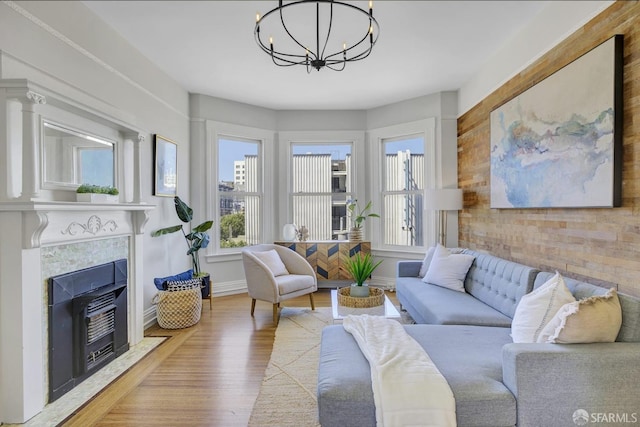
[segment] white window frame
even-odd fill
[[[242,248],[220,248],[219,227],[220,222],[219,193],[218,184],[220,180],[218,163],[219,159],[219,150],[218,143],[219,139],[246,141],[256,141],[259,145],[258,149],[259,163],[261,178],[261,187],[259,192],[250,194],[259,197],[262,211],[261,220],[259,224],[262,243],[273,241],[271,223],[266,219],[272,216],[274,206],[272,202],[273,198],[273,184],[274,134],[273,130],[264,129],[212,121],[206,121],[206,127],[207,143],[205,152],[208,166],[205,172],[206,187],[205,200],[207,217],[214,220],[214,230],[211,243],[208,247],[206,256],[214,261],[224,261],[238,258]]]
[[[282,239],[282,229],[285,224],[291,223],[293,217],[292,166],[293,145],[307,144],[312,145],[351,145],[352,166],[353,170],[351,177],[352,194],[358,197],[365,192],[364,185],[364,165],[365,158],[364,145],[365,135],[364,131],[284,131],[279,133],[279,164],[287,166],[281,168],[279,179],[279,188],[286,188],[287,192],[285,197],[280,198],[278,225],[280,230],[278,234]]]
[[[429,118],[423,120],[369,130],[369,144],[370,150],[369,154],[370,164],[375,166],[368,170],[369,181],[372,187],[372,196],[373,206],[377,208],[377,212],[383,217],[380,221],[366,221],[371,223],[372,245],[377,251],[395,253],[400,257],[404,253],[424,253],[426,249],[435,238],[435,215],[429,210],[423,211],[423,238],[424,246],[385,245],[383,239],[384,224],[383,199],[385,165],[384,142],[417,135],[423,136],[424,140],[425,171],[424,184],[425,188],[432,188],[436,182],[437,172],[436,141],[436,118]]]

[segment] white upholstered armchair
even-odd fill
[[[281,301],[302,295],[309,294],[311,309],[315,310],[313,294],[317,289],[317,279],[313,269],[306,259],[297,253],[285,247],[271,244],[263,244],[247,247],[242,251],[243,263],[249,296],[252,298],[251,315],[254,315],[256,300],[271,302],[273,306],[273,319],[276,324],[278,320],[278,311]]]

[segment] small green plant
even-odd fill
[[[157,230],[151,233],[152,238],[180,231],[182,231],[188,247],[187,255],[191,256],[194,273],[195,277],[200,275],[198,251],[203,248],[207,247],[210,241],[210,237],[207,232],[213,226],[213,221],[209,220],[195,227],[187,234],[184,230],[182,224],[172,226]],[[184,223],[190,223],[193,218],[193,210],[176,195],[174,199],[176,213],[179,219]]]
[[[77,188],[76,193],[90,193],[101,194],[118,195],[119,193],[118,189],[114,187],[110,186],[103,186],[88,184],[82,184]]]
[[[373,272],[382,262],[382,259],[375,264],[370,253],[365,254],[359,253],[357,255],[345,261],[345,267],[352,277],[358,286],[362,286],[365,281],[370,277]]]
[[[353,223],[353,228],[358,229],[362,228],[362,224],[366,218],[371,217],[379,218],[379,215],[374,213],[366,213],[371,209],[372,205],[372,201],[369,201],[362,210],[358,210],[357,203],[357,199],[351,199],[347,201],[347,208],[349,212],[349,215]]]
[[[236,248],[243,247],[247,246],[247,245],[246,241],[242,240],[237,241],[227,240],[221,240],[220,243],[220,248]]]

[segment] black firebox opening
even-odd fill
[[[129,349],[127,330],[127,260],[124,259],[49,278],[49,402],[53,402],[108,363]]]

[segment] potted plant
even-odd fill
[[[182,224],[175,225],[157,230],[151,233],[152,238],[180,231],[183,233],[188,249],[186,254],[191,256],[194,274],[194,277],[201,277],[203,282],[203,298],[209,297],[210,279],[209,274],[200,270],[198,251],[207,247],[210,241],[210,237],[207,232],[213,225],[213,220],[208,220],[195,227],[187,234],[184,229]],[[184,223],[191,223],[193,216],[193,210],[176,195],[174,199],[176,213],[179,219]]]
[[[350,296],[355,297],[365,297],[369,296],[369,288],[365,281],[369,279],[374,270],[382,263],[382,259],[375,264],[372,257],[369,253],[363,255],[361,252],[355,256],[346,260],[345,267],[355,282],[351,285],[350,292]]]
[[[104,186],[88,184],[81,184],[76,190],[76,200],[80,202],[109,203],[116,203],[120,200],[118,196],[119,192],[117,188],[110,186]]]
[[[357,242],[362,241],[362,226],[366,218],[371,217],[379,218],[378,214],[368,212],[372,206],[372,201],[368,202],[362,210],[358,209],[357,203],[357,199],[351,199],[347,201],[347,207],[352,224],[352,226],[349,232],[349,240]]]

